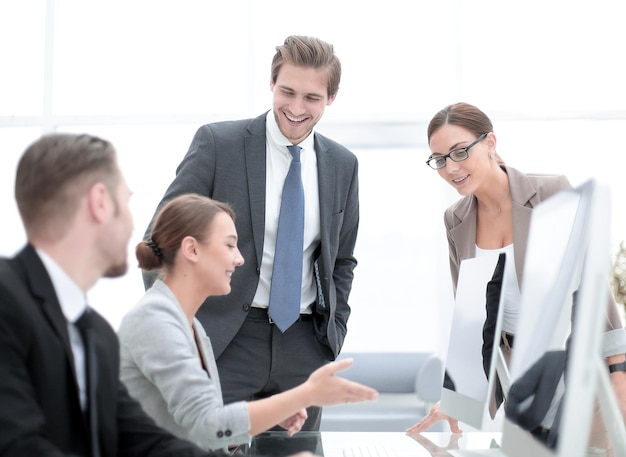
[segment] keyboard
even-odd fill
[[[361,446],[352,446],[343,448],[343,457],[397,457],[397,454],[394,449],[388,446],[378,445],[363,445]]]
[[[489,448],[491,449],[475,450],[464,449],[462,450],[448,450],[448,454],[454,457],[507,457],[503,450],[499,448]]]

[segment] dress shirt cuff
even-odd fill
[[[621,354],[626,354],[626,330],[622,328],[617,328],[619,329],[610,330],[603,333],[602,348],[602,353],[604,358],[611,356]]]

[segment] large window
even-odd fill
[[[8,0],[0,3],[0,141],[3,165],[0,169],[0,210],[4,218],[0,255],[12,255],[25,241],[13,197],[14,166],[25,147],[45,131],[84,131],[105,137],[115,144],[132,189],[136,229],[129,250],[130,265],[135,265],[132,252],[198,126],[214,120],[255,116],[270,108],[269,71],[274,48],[289,34],[314,35],[333,43],[344,67],[338,99],[328,109],[318,129],[353,149],[361,161],[361,228],[356,253],[359,260],[351,302],[353,312],[345,348],[352,350],[433,350],[447,338],[438,325],[452,303],[442,213],[459,196],[423,163],[428,154],[424,129],[431,116],[444,105],[462,100],[478,105],[493,118],[501,156],[511,165],[527,171],[567,174],[574,185],[592,176],[610,183],[613,194],[613,246],[626,237],[626,221],[622,213],[625,186],[621,168],[625,163],[622,133],[626,130],[626,91],[620,66],[625,52],[621,21],[626,12],[623,0],[569,1],[508,3],[495,0],[418,2],[411,1],[323,0],[306,5],[280,0],[183,0],[176,2],[161,0]],[[144,292],[138,270],[132,269],[124,279],[100,281],[90,295],[91,302],[116,326],[124,313]]]

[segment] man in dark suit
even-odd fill
[[[312,371],[338,355],[344,341],[350,309],[348,302],[356,260],[353,255],[357,234],[359,216],[357,159],[348,149],[313,130],[326,109],[336,98],[342,68],[331,44],[312,37],[290,36],[278,47],[272,63],[270,87],[273,93],[273,109],[254,119],[214,123],[200,127],[159,206],[176,196],[185,193],[196,193],[229,203],[235,209],[239,246],[246,263],[232,276],[232,291],[228,296],[209,298],[197,315],[210,337],[217,360],[225,403],[266,397],[290,388],[304,381]],[[291,327],[281,329],[268,318],[279,213],[283,183],[292,159],[287,148],[293,145],[299,146],[305,202],[304,238],[300,297],[295,304],[301,315]],[[321,413],[320,408],[309,408],[304,430],[318,430]],[[146,285],[150,285],[151,278],[146,277]]]
[[[26,150],[18,165],[15,188],[15,194],[29,243],[12,259],[0,259],[0,455],[21,457],[52,456],[201,456],[212,455],[158,428],[129,395],[119,380],[119,356],[117,335],[105,320],[86,305],[86,293],[101,276],[115,277],[124,274],[127,268],[127,246],[133,227],[129,206],[130,191],[118,167],[114,148],[106,141],[91,136],[53,134],[42,137]]]

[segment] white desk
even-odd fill
[[[426,432],[419,435],[408,435],[403,432],[301,432],[290,438],[282,432],[267,432],[254,438],[251,453],[269,455],[276,457],[282,457],[307,450],[324,457],[346,457],[346,450],[368,447],[387,450],[392,452],[391,456],[402,457],[446,457],[451,456],[447,450],[486,450],[494,446],[499,446],[501,434],[489,432],[468,432],[457,435],[446,432]]]

